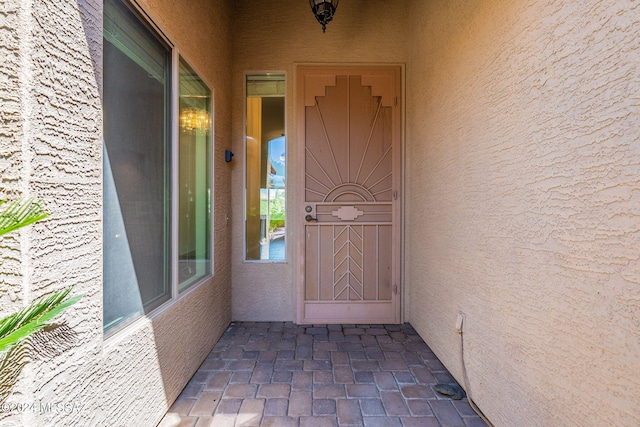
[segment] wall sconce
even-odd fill
[[[326,25],[332,20],[338,5],[339,0],[309,0],[311,8],[317,21],[322,25],[323,33],[326,31]]]

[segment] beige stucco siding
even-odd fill
[[[640,5],[632,1],[543,2],[455,1],[413,2],[411,13],[412,51],[408,68],[406,276],[410,322],[462,383],[460,339],[455,330],[456,314],[464,312],[464,348],[472,395],[495,426],[607,425],[632,426],[640,424],[640,210],[640,47],[638,36]]]
[[[345,1],[340,3],[334,21],[328,24],[325,35],[311,12],[308,2],[291,0],[272,4],[268,7],[258,7],[252,2],[235,2],[235,20],[233,36],[233,110],[233,150],[236,155],[234,159],[232,200],[234,213],[232,266],[233,272],[233,320],[295,320],[295,281],[299,272],[295,268],[298,258],[299,248],[295,222],[299,213],[297,196],[299,165],[294,161],[288,161],[287,178],[287,263],[273,264],[258,262],[244,262],[243,227],[243,171],[242,164],[244,153],[244,72],[284,71],[287,75],[286,128],[288,143],[287,159],[298,159],[294,112],[294,63],[407,63],[409,46],[406,42],[407,2],[366,1]]]
[[[51,1],[8,1],[2,3],[2,89],[0,146],[2,151],[0,197],[22,195],[44,199],[51,218],[5,238],[0,245],[3,274],[7,257],[10,273],[2,275],[1,307],[3,315],[44,294],[74,284],[77,292],[86,296],[63,316],[73,334],[66,340],[50,340],[37,352],[31,352],[32,362],[26,366],[7,403],[23,404],[75,402],[83,405],[82,413],[75,411],[71,414],[1,411],[0,422],[4,425],[76,425],[82,420],[89,420],[97,410],[96,394],[91,385],[99,376],[102,345],[100,336],[102,304],[101,293],[101,134],[100,79],[92,64],[101,62],[101,2],[84,2],[81,7],[75,2]],[[13,253],[14,241],[20,246],[20,256],[13,258]]]
[[[471,395],[495,426],[640,425],[640,213],[640,4],[633,0],[526,2],[487,0],[343,1],[324,35],[304,1],[288,0],[265,7],[246,1],[205,1],[140,0],[140,5],[214,91],[214,278],[104,341],[102,333],[102,0],[5,0],[0,11],[0,197],[22,194],[44,199],[52,217],[0,241],[1,316],[40,296],[71,284],[85,297],[62,316],[74,335],[57,349],[42,353],[27,366],[9,401],[16,403],[74,403],[82,406],[71,412],[0,413],[2,426],[155,425],[231,320],[295,320],[295,285],[299,272],[296,227],[288,227],[287,264],[243,263],[244,72],[283,71],[287,74],[287,115],[288,159],[297,158],[294,100],[294,63],[406,63],[406,114],[404,188],[404,314],[459,382],[463,383],[460,336],[455,332],[456,318],[462,312],[465,359]],[[289,225],[295,225],[298,201],[295,182],[289,188]],[[299,175],[298,165],[289,162],[289,182]],[[230,164],[223,162],[227,147],[237,154]]]
[[[0,30],[0,54],[3,59],[0,63],[0,98],[2,102],[0,113],[0,196],[3,199],[20,192],[20,171],[24,168],[21,154],[22,146],[22,130],[24,118],[22,113],[21,88],[24,84],[24,78],[21,74],[21,60],[20,49],[21,43],[27,36],[20,12],[19,2],[13,1],[3,3],[3,18]],[[17,240],[8,236],[3,239],[2,261],[0,268],[4,285],[0,291],[0,303],[3,310],[16,309],[20,307],[20,299],[22,275],[20,261],[20,246]]]
[[[0,30],[3,39],[0,84],[1,114],[0,149],[1,196],[20,193],[43,199],[52,217],[2,241],[0,251],[3,258],[0,306],[3,314],[48,292],[75,284],[74,293],[84,293],[84,298],[64,314],[73,337],[48,353],[31,353],[36,359],[26,367],[8,402],[27,404],[76,404],[78,410],[15,413],[0,412],[1,425],[111,426],[155,426],[231,321],[229,252],[231,243],[227,219],[230,215],[230,170],[224,162],[224,150],[230,138],[230,32],[231,8],[228,2],[193,1],[188,8],[178,8],[174,2],[149,0],[139,4],[213,90],[214,101],[215,150],[214,157],[214,277],[147,318],[141,319],[104,341],[102,325],[102,1],[9,1],[2,3]]]
[[[230,301],[231,295],[229,257],[231,241],[229,236],[230,198],[230,168],[224,161],[224,151],[230,138],[230,121],[231,117],[229,72],[231,63],[229,38],[231,15],[231,8],[220,2],[197,1],[186,8],[175,2],[148,0],[139,3],[191,66],[196,70],[213,91],[214,155],[214,249],[214,278],[191,292],[152,318],[152,322],[141,321],[130,330],[109,340],[105,349],[105,362],[112,373],[105,386],[121,391],[113,393],[119,398],[109,403],[110,409],[118,414],[123,426],[131,419],[147,413],[149,424],[159,421],[167,407],[177,396],[230,322]],[[140,402],[135,402],[122,391],[131,387],[131,376],[137,378],[135,395],[147,395],[143,409]],[[123,372],[122,365],[135,364]]]

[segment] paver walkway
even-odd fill
[[[454,379],[410,325],[297,325],[285,322],[258,323],[250,322],[236,322],[231,324],[158,426],[204,427],[249,426],[273,427],[376,426],[392,427],[399,426],[444,426],[477,427],[486,425],[472,409],[466,399],[456,401],[437,394],[432,387],[439,383],[456,384]]]

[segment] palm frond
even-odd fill
[[[36,201],[32,199],[25,200],[19,199],[9,203],[1,212],[0,210],[0,235],[2,235],[28,225],[45,218],[50,215],[44,209],[41,201]],[[0,201],[0,206],[4,205],[7,202],[3,200],[4,201]]]
[[[38,318],[42,313],[47,311],[50,308],[60,303],[68,294],[71,291],[71,287],[57,292],[48,297],[42,299],[41,301],[35,302],[16,313],[0,320],[0,339],[4,338],[13,331],[23,326],[32,320]]]
[[[0,353],[12,347],[21,340],[27,337],[42,328],[49,321],[73,304],[82,298],[82,294],[65,300],[72,288],[72,286],[32,304],[16,313],[0,320]]]

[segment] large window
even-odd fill
[[[103,264],[104,329],[110,333],[178,296],[179,292],[211,273],[211,237],[210,222],[211,178],[210,91],[184,60],[172,62],[172,47],[162,38],[132,9],[118,0],[106,0],[104,7],[104,104]],[[172,77],[178,73],[178,88],[172,86]],[[172,105],[179,105],[179,114],[172,114]],[[174,198],[172,188],[179,189]]]
[[[282,261],[286,260],[285,241],[286,152],[285,123],[285,83],[283,74],[259,74],[247,76],[246,85],[246,176],[246,217],[245,230],[246,260]]]

